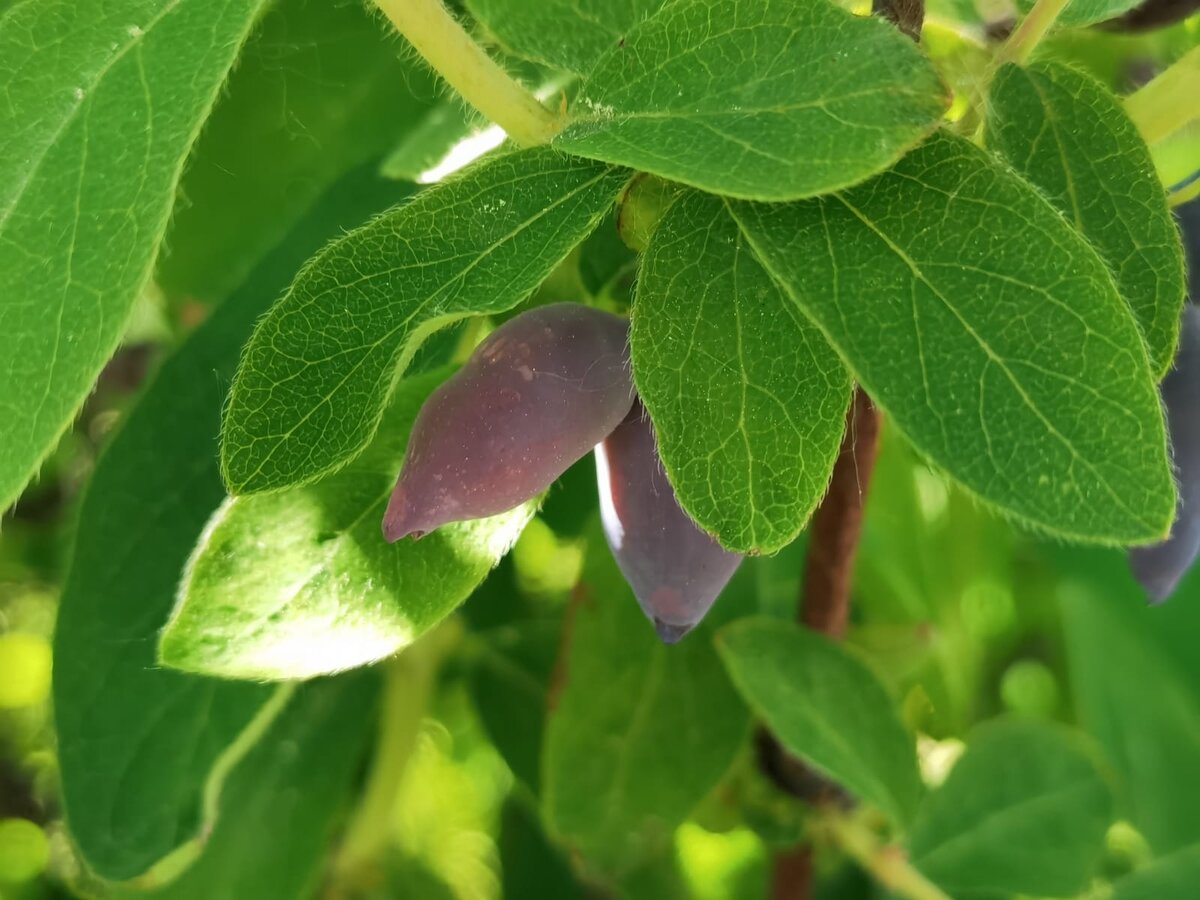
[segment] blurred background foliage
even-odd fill
[[[591,526],[597,500],[590,458],[568,472],[510,555],[455,617],[411,650],[361,677],[380,684],[345,704],[327,684],[308,691],[328,728],[340,728],[337,715],[379,716],[357,753],[341,764],[349,790],[331,800],[338,813],[318,846],[279,848],[275,833],[311,788],[288,767],[287,734],[276,756],[255,763],[272,776],[230,783],[226,793],[252,808],[244,833],[213,835],[250,859],[272,860],[254,894],[202,874],[205,854],[182,878],[151,896],[387,898],[758,898],[767,896],[772,854],[800,836],[805,812],[758,771],[748,733],[736,763],[681,826],[642,839],[648,852],[615,875],[596,873],[547,837],[540,814],[547,768],[542,735],[561,680],[556,661],[582,597],[586,560],[606,555]],[[15,900],[102,894],[76,858],[62,822],[50,704],[51,637],[81,491],[99,453],[161,360],[248,278],[269,249],[286,250],[303,213],[347,171],[365,165],[401,180],[420,181],[466,139],[477,152],[496,137],[448,98],[357,3],[281,0],[262,21],[189,165],[155,288],[140,300],[123,349],[107,367],[75,426],[3,523],[0,541],[0,899]],[[918,742],[923,775],[931,785],[942,781],[975,724],[1004,714],[1079,725],[1102,750],[1118,793],[1119,822],[1109,830],[1102,878],[1118,878],[1152,859],[1200,842],[1200,652],[1200,572],[1192,573],[1168,605],[1148,609],[1119,551],[1080,550],[1039,540],[980,509],[885,430],[858,562],[850,642],[890,686]],[[1055,51],[1123,91],[1200,42],[1196,16],[1180,25],[1135,37],[1093,29],[1056,38]],[[634,263],[611,221],[597,231],[532,301],[585,300],[622,311],[628,303]],[[963,95],[981,74],[988,28],[1006,17],[1003,5],[969,0],[931,0],[927,44],[950,82]],[[774,557],[749,559],[714,614],[754,611],[790,619],[799,598],[804,539]],[[820,898],[883,896],[860,872],[833,854],[819,856]],[[1200,161],[1200,134],[1173,151],[1172,167]],[[636,615],[632,623],[624,653],[635,654],[650,630]],[[293,866],[301,853],[308,869],[287,890],[273,874]],[[526,65],[517,72],[534,87],[547,84],[548,74]],[[461,352],[483,334],[477,326],[459,337]]]

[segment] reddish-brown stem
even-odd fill
[[[844,636],[848,624],[854,562],[861,531],[867,491],[877,454],[881,420],[879,412],[861,388],[856,388],[847,417],[847,428],[827,492],[813,518],[798,617],[805,626],[836,640]],[[783,789],[814,805],[836,803],[843,799],[839,788],[809,770],[798,760],[792,758],[773,735],[762,729],[756,737],[761,770]],[[803,844],[779,853],[772,863],[772,900],[808,900],[812,892],[812,845]]]
[[[847,429],[827,493],[812,520],[800,612],[801,621],[810,628],[835,639],[843,637],[848,623],[853,569],[860,534],[868,484],[877,454],[880,425],[879,413],[861,388],[856,388],[847,420]]]

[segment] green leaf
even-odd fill
[[[935,128],[949,100],[932,66],[911,41],[881,19],[855,16],[825,0],[763,0],[749,4],[733,0],[678,0],[637,26],[596,65],[575,102],[571,121],[554,142],[564,150],[597,159],[627,165],[718,194],[770,201],[807,197],[846,187],[886,168]]]
[[[391,151],[382,163],[381,172],[385,177],[402,180],[419,181],[422,175],[435,166],[461,141],[470,137],[476,137],[488,127],[488,123],[463,104],[462,100],[455,96],[444,98],[434,105]]]
[[[943,786],[929,796],[911,830],[910,857],[918,869],[950,893],[985,890],[1058,897],[1075,895],[1085,887],[1103,851],[1106,831],[1112,820],[1112,797],[1094,762],[1077,735],[1051,724],[1026,720],[1001,720],[981,726],[969,740],[967,753],[957,762]]]
[[[183,201],[177,205],[157,270],[157,280],[170,297],[222,298],[244,279],[249,269],[342,173],[377,157],[413,128],[436,93],[429,69],[414,59],[402,62],[379,17],[370,15],[362,4],[283,0],[270,9],[241,54],[222,96],[190,156],[179,190]]]
[[[1110,900],[1191,900],[1195,896],[1196,886],[1200,881],[1200,845],[1194,845],[1162,858],[1116,882]]]
[[[368,443],[382,415],[391,387],[425,336],[471,314],[506,311],[526,297],[591,230],[606,213],[629,176],[625,171],[565,157],[544,147],[490,159],[338,240],[313,259],[257,328],[245,352],[230,394],[223,428],[222,463],[224,478],[233,493],[255,493],[312,481],[344,464]]]
[[[515,791],[506,800],[501,811],[500,833],[497,841],[502,873],[502,897],[553,900],[585,900],[596,897],[581,884],[561,850],[550,842],[545,833],[535,807]]]
[[[449,524],[420,539],[387,544],[379,527],[403,457],[409,431],[424,400],[450,373],[442,369],[401,381],[374,441],[352,466],[318,483],[279,493],[229,498],[212,516],[184,571],[177,607],[162,633],[158,659],[169,667],[216,676],[268,680],[312,677],[377,661],[410,644],[462,603],[513,544],[535,510],[532,502],[492,518]]]
[[[596,866],[611,873],[627,872],[667,847],[672,833],[728,770],[747,733],[748,714],[716,660],[708,622],[702,625],[675,647],[660,643],[618,570],[596,529],[589,542],[584,575],[567,627],[569,638],[559,662],[561,682],[553,689],[542,759],[543,813],[549,829],[571,844]]]
[[[761,260],[840,353],[856,378],[914,446],[977,496],[1033,526],[1080,541],[1128,544],[1163,538],[1173,517],[1175,497],[1159,401],[1139,330],[1098,254],[1030,187],[965,140],[943,133],[931,139],[888,173],[853,191],[788,206],[736,203],[731,208]]]
[[[1180,313],[1186,290],[1181,242],[1147,146],[1117,99],[1093,78],[1057,63],[1024,69],[1011,65],[1002,67],[991,86],[988,123],[988,142],[1034,185],[1088,238],[1111,269],[1120,293],[1131,306],[1144,334],[1154,374],[1161,377],[1170,366],[1178,338]]]
[[[225,385],[233,374],[239,348],[269,300],[283,288],[302,261],[330,237],[404,194],[401,189],[366,172],[341,180],[234,296],[206,321],[177,353],[168,358],[97,464],[80,508],[72,561],[61,597],[55,634],[54,705],[64,805],[73,840],[90,867],[105,878],[124,879],[139,875],[171,850],[204,830],[211,810],[202,801],[213,768],[274,692],[270,687],[202,679],[160,668],[155,655],[158,633],[170,613],[180,573],[209,516],[224,496],[214,449]]]
[[[533,794],[540,794],[541,754],[547,705],[547,690],[560,641],[561,619],[519,621],[507,627],[495,628],[478,635],[477,651],[470,672],[470,690],[481,720],[489,736],[515,776],[527,785]]]
[[[914,739],[905,729],[885,688],[863,662],[827,639],[792,622],[756,616],[735,622],[720,631],[717,643],[721,658],[740,692],[786,748],[901,825],[911,820],[923,791],[916,760]]]
[[[826,489],[844,430],[852,386],[843,366],[818,330],[801,314],[760,265],[722,199],[690,191],[672,205],[655,230],[641,267],[632,322],[631,351],[638,391],[655,424],[663,463],[682,507],[727,548],[742,552],[775,552],[797,536]]]
[[[1150,628],[1151,615],[1138,613],[1141,600],[1122,560],[1113,559],[1110,566],[1089,565],[1090,583],[1074,583],[1062,591],[1063,630],[1066,638],[1072,686],[1081,722],[1103,747],[1123,780],[1119,797],[1122,812],[1158,853],[1166,853],[1200,840],[1200,820],[1195,813],[1200,800],[1200,782],[1180,774],[1191,771],[1200,742],[1200,699],[1185,681]]]
[[[562,69],[585,75],[607,51],[617,46],[630,28],[660,8],[665,0],[543,0],[534,4],[527,0],[467,0],[467,6],[475,17],[513,53]]]
[[[373,729],[378,680],[374,673],[358,673],[299,686],[289,703],[265,735],[230,776],[213,831],[207,838],[201,855],[181,876],[154,890],[118,893],[123,900],[211,900],[215,898],[272,898],[288,900],[313,896],[318,886],[333,829],[360,772],[364,748]]]
[[[1114,18],[1138,6],[1143,0],[1071,0],[1057,19],[1056,25],[1078,27]],[[1026,13],[1033,7],[1035,0],[1015,0],[1018,9]]]
[[[15,4],[0,16],[0,84],[4,84],[4,103],[0,105],[0,272],[4,272],[4,298],[0,305],[0,388],[7,436],[0,449],[0,509],[9,506],[67,427],[120,338],[134,300],[146,284],[170,212],[183,163],[226,74],[262,5],[262,0],[219,0],[199,4],[160,0],[125,0],[103,4],[45,0]]]

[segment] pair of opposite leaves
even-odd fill
[[[702,619],[743,558],[724,549],[681,510],[658,458],[653,428],[634,391],[628,351],[628,322],[620,317],[577,304],[563,303],[536,308],[512,318],[481,343],[463,368],[428,397],[414,424],[400,475],[383,520],[384,536],[390,541],[419,536],[446,523],[498,514],[535,498],[594,447],[601,511],[607,541],[621,570],[663,641],[676,642]]]

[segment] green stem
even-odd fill
[[[379,729],[372,766],[362,799],[347,829],[334,863],[334,873],[338,881],[352,885],[360,881],[390,841],[393,813],[402,782],[417,739],[441,661],[460,636],[461,625],[451,618],[386,663]]]
[[[1165,138],[1199,116],[1200,108],[1195,100],[1200,90],[1200,45],[1191,50],[1155,78],[1125,100],[1125,109],[1148,144],[1153,144]]]
[[[865,823],[832,809],[827,809],[817,824],[841,849],[867,871],[882,885],[896,895],[914,900],[951,900],[951,898],[913,867],[900,847],[883,843]]]
[[[514,141],[524,147],[547,144],[562,125],[537,99],[514,80],[477,45],[444,6],[442,0],[374,0],[380,9],[429,64],[469,103],[505,130]]]
[[[997,53],[997,63],[1011,62],[1021,64],[1028,60],[1035,49],[1052,27],[1070,0],[1038,0]]]

